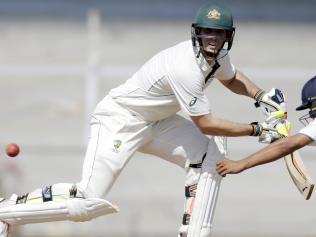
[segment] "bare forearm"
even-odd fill
[[[273,143],[250,156],[240,161],[245,168],[246,169],[259,165],[267,163],[272,162],[283,157],[308,144],[312,141],[311,140],[310,138],[301,134],[297,134],[294,136],[283,139],[281,139]]]
[[[233,92],[237,94],[244,95],[253,98],[260,88],[246,77],[244,74],[238,71],[237,70],[235,77],[235,79],[233,80],[228,84],[225,86]]]
[[[197,118],[192,118],[195,123],[197,124],[201,131],[205,134],[219,136],[227,136],[232,137],[245,136],[249,136],[254,133],[253,132],[253,127],[252,125],[236,123],[221,119],[210,117],[212,116],[205,116]]]
[[[276,142],[255,153],[244,159],[237,161],[226,159],[221,160],[217,162],[216,167],[217,173],[224,177],[227,174],[236,174],[241,172],[249,168],[259,165],[274,161],[291,153],[300,148],[305,146],[311,142],[313,142],[311,138],[305,135],[299,133],[295,135],[284,139],[279,140]]]
[[[263,164],[269,163],[281,158],[290,153],[292,151],[288,151],[284,146],[280,145],[280,141],[275,142],[275,143],[268,146],[254,154],[249,156],[243,160],[240,161],[244,167],[246,169]]]

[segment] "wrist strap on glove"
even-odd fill
[[[253,127],[253,131],[251,135],[249,136],[260,136],[262,132],[263,129],[261,125],[257,122],[253,122],[249,124]]]
[[[255,94],[254,99],[256,100],[255,104],[254,104],[256,108],[260,107],[260,104],[259,104],[262,99],[262,98],[266,93],[263,89],[259,89],[257,93]]]

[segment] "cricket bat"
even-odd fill
[[[306,200],[309,200],[312,194],[314,187],[314,182],[310,177],[307,170],[304,165],[301,159],[301,157],[298,151],[294,151],[294,152],[284,157],[285,162],[289,173],[294,183],[300,192]]]
[[[300,192],[306,200],[309,200],[312,194],[314,187],[314,182],[310,177],[307,170],[304,165],[300,155],[298,151],[294,151],[294,152],[284,157],[285,162],[289,173],[294,183]],[[288,131],[285,126],[286,131],[286,135],[288,136],[290,135]]]
[[[294,183],[299,191],[303,196],[305,200],[309,200],[312,194],[314,187],[315,183],[314,182],[311,178],[307,170],[304,165],[300,155],[298,151],[294,151],[294,152],[284,157],[284,158],[288,172]],[[285,112],[280,111],[276,111],[274,112],[269,112],[270,115],[272,115],[276,116],[281,119],[282,122],[278,124],[279,131],[286,137],[290,136],[290,124],[288,127],[286,123],[287,116]]]
[[[284,157],[285,162],[289,173],[294,183],[300,192],[306,200],[309,200],[312,194],[314,186],[314,182],[309,175],[307,170],[304,165],[300,155],[298,151],[294,151],[294,152]],[[283,134],[287,136],[289,136],[290,135],[289,130],[285,123],[282,123],[281,126],[285,126],[281,128]]]
[[[300,192],[306,200],[309,200],[312,194],[315,185],[303,163],[300,155],[298,151],[294,151],[294,152],[284,157],[285,162],[289,173],[294,183]],[[290,124],[287,124],[286,120],[287,118],[287,113],[282,111],[276,111],[264,105],[262,109],[265,115],[265,121],[269,123],[270,122],[274,123],[282,122],[277,126],[282,126],[280,131],[285,137],[290,136]],[[286,112],[285,99],[283,93],[278,89],[272,88],[269,93],[272,100],[278,104],[283,106]],[[278,120],[273,121],[269,121],[269,116],[274,115],[270,118],[275,118]]]

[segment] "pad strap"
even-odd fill
[[[192,164],[189,165],[190,168],[201,168],[204,160],[207,154],[208,153],[205,153],[202,158],[202,161],[200,163]]]
[[[186,212],[183,216],[182,224],[185,225],[189,225],[191,215],[187,213]]]
[[[52,190],[52,186],[48,186],[42,189],[42,194],[43,202],[45,202],[52,201],[53,199]]]
[[[186,186],[185,189],[185,197],[189,198],[190,197],[194,197],[196,196],[197,184],[193,184],[193,185]]]
[[[24,194],[26,195],[18,196],[16,200],[16,204],[19,204],[26,203],[28,195],[30,194],[28,193]]]

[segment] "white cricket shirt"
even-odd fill
[[[162,51],[157,54],[148,61],[130,78],[123,84],[118,87],[111,90],[109,94],[116,102],[147,121],[156,121],[166,118],[175,114],[181,109],[190,116],[196,116],[210,113],[210,108],[208,99],[203,91],[215,77],[220,80],[227,80],[233,78],[235,74],[235,69],[226,50],[221,50],[218,61],[219,67],[211,78],[206,83],[205,78],[212,70],[213,65],[209,66],[204,59],[204,64],[200,67],[197,62],[191,41],[185,41]]]
[[[315,141],[310,145],[316,145],[315,140],[316,142],[316,119],[315,119],[311,122],[305,127],[300,130],[299,133],[303,134],[309,137],[313,140]]]

